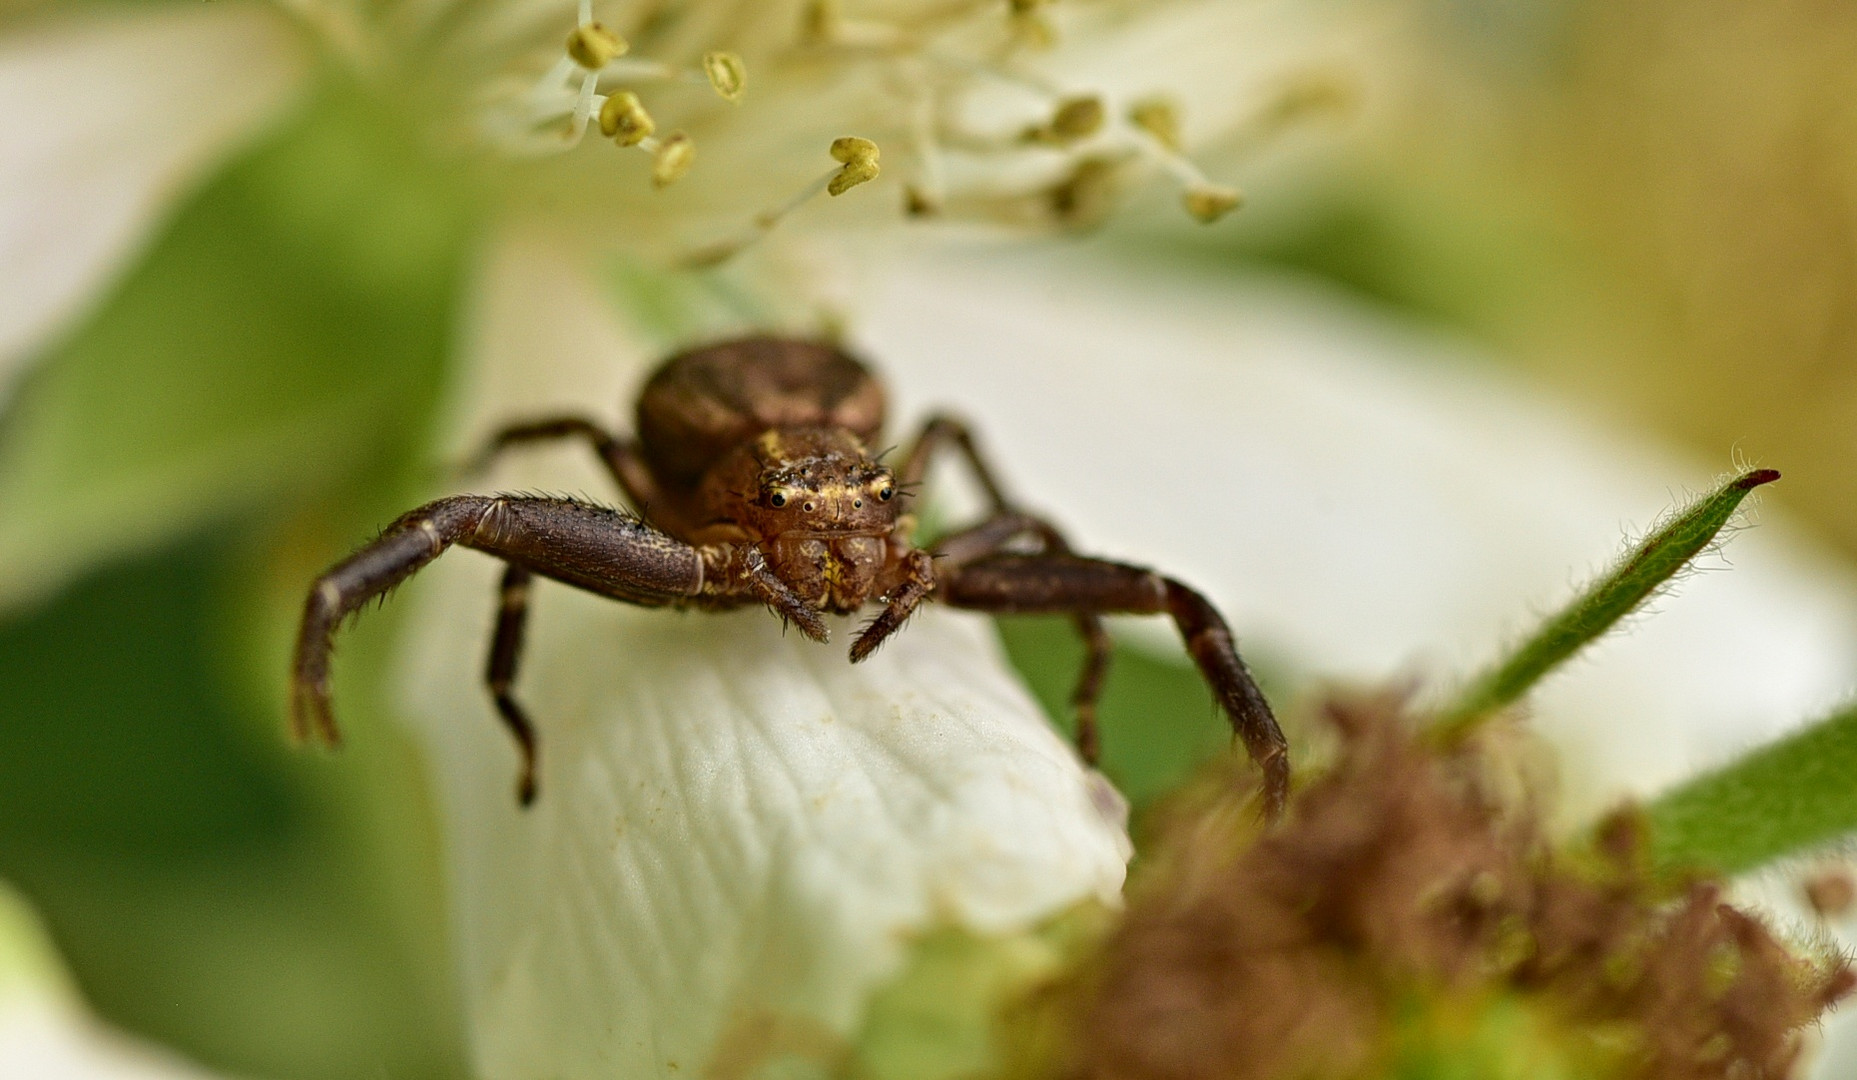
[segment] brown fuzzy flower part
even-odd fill
[[[1468,1077],[1574,1076],[1639,1080],[1777,1080],[1792,1074],[1802,1030],[1854,985],[1844,961],[1799,959],[1752,917],[1720,902],[1718,886],[1699,882],[1675,897],[1660,892],[1640,869],[1641,831],[1629,814],[1615,818],[1596,854],[1572,856],[1553,853],[1533,819],[1493,796],[1476,748],[1441,751],[1413,735],[1394,700],[1333,703],[1326,712],[1341,737],[1337,763],[1299,794],[1285,823],[1265,832],[1229,797],[1173,810],[1164,824],[1124,920],[1096,961],[1041,999],[1044,1019],[1068,1029],[1040,1072],[1073,1080],[1301,1080],[1436,1074],[1445,1061]]]

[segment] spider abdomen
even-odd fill
[[[771,429],[803,427],[843,428],[866,442],[874,440],[884,423],[884,395],[880,384],[863,364],[830,344],[791,339],[756,337],[705,346],[679,355],[666,362],[645,385],[637,405],[637,428],[642,455],[661,485],[689,489],[726,454]]]

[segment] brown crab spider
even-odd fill
[[[564,438],[585,439],[604,462],[635,513],[564,498],[517,495],[463,495],[444,498],[411,511],[315,581],[306,604],[294,657],[292,723],[297,737],[339,743],[328,690],[332,638],[342,619],[410,576],[454,544],[480,550],[507,563],[486,675],[496,709],[522,751],[517,798],[526,806],[536,797],[536,729],[513,694],[532,580],[536,574],[629,604],[719,610],[760,603],[817,642],[829,637],[823,613],[854,613],[873,600],[882,605],[850,645],[854,664],[870,656],[926,600],[994,614],[1055,613],[1073,618],[1087,652],[1073,697],[1079,753],[1093,765],[1099,752],[1094,709],[1112,651],[1101,615],[1167,614],[1262,776],[1265,814],[1280,813],[1290,786],[1286,743],[1271,709],[1240,658],[1227,625],[1205,596],[1176,580],[1145,568],[1076,554],[1053,525],[1012,505],[965,424],[945,416],[931,418],[894,471],[866,451],[881,430],[885,410],[883,389],[865,366],[833,345],[756,336],[698,348],[669,359],[651,376],[638,400],[636,437],[621,437],[584,418],[564,417],[506,427],[490,441],[482,462],[517,444]],[[901,509],[934,458],[951,449],[964,458],[991,506],[987,518],[922,550],[911,542],[915,522]]]

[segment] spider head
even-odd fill
[[[740,526],[761,546],[774,573],[805,602],[823,609],[844,612],[856,610],[871,594],[884,563],[887,539],[896,527],[903,500],[892,471],[872,458],[857,435],[840,427],[789,427],[771,430],[740,448],[710,477],[710,510],[718,518]]]
[[[892,471],[872,459],[857,436],[842,428],[800,428],[771,430],[754,443],[755,473],[753,488],[740,511],[743,523],[765,540],[887,535],[895,525],[902,503]]]

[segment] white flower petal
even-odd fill
[[[420,596],[411,707],[423,720],[445,807],[470,1022],[482,1075],[491,1078],[667,1075],[706,1067],[726,1028],[774,1015],[849,1032],[867,991],[898,967],[907,935],[945,919],[986,931],[1019,927],[1087,896],[1114,897],[1121,881],[1127,841],[1074,757],[1002,664],[984,621],[938,611],[924,615],[867,664],[851,667],[838,645],[823,647],[788,634],[763,610],[720,615],[638,612],[564,589],[541,590],[520,686],[542,733],[542,796],[526,814],[512,800],[515,755],[475,678],[493,607],[494,567],[466,555],[429,571]]]
[[[1470,349],[1312,287],[1283,281],[1211,282],[1089,263],[1069,251],[1014,259],[942,257],[900,269],[867,307],[858,332],[907,404],[951,407],[974,416],[1017,495],[1066,524],[1086,549],[1163,567],[1205,587],[1249,641],[1325,674],[1380,679],[1417,665],[1432,676],[1464,675],[1612,558],[1626,529],[1645,527],[1688,486],[1706,486],[1711,472],[1615,435],[1504,380]],[[1857,592],[1848,575],[1775,520],[1732,541],[1733,572],[1694,575],[1659,610],[1555,677],[1533,698],[1539,729],[1566,748],[1579,773],[1568,778],[1565,812],[1574,820],[1628,792],[1648,793],[1818,714],[1857,682]]]
[[[402,602],[413,605],[407,702],[429,744],[448,834],[467,1014],[479,1073],[489,1079],[702,1075],[720,1046],[770,1019],[847,1035],[869,990],[898,968],[909,935],[948,920],[985,931],[1020,927],[1087,897],[1115,899],[1129,850],[1117,798],[1082,766],[1004,665],[986,621],[946,611],[923,614],[866,664],[851,666],[843,653],[854,624],[841,621],[831,647],[809,643],[760,609],[724,614],[640,611],[547,583],[538,588],[518,691],[541,730],[541,798],[527,813],[514,804],[515,753],[477,679],[495,604],[496,564],[472,553],[453,553],[421,574]],[[533,363],[522,326],[563,345],[562,327],[580,324],[602,337],[600,318],[570,310],[593,295],[531,245],[513,242],[491,262],[478,339],[485,347],[467,431],[510,407],[490,389]],[[504,478],[604,491],[596,476],[554,465],[559,456],[528,458]]]
[[[168,1054],[110,1031],[89,1015],[70,986],[48,939],[24,900],[0,882],[0,1077],[28,1080],[207,1080],[209,1075]]]
[[[16,32],[0,43],[0,236],[0,397],[33,351],[80,311],[143,241],[170,203],[281,104],[305,71],[307,55],[284,20],[256,4],[216,3],[143,9],[111,8]]]

